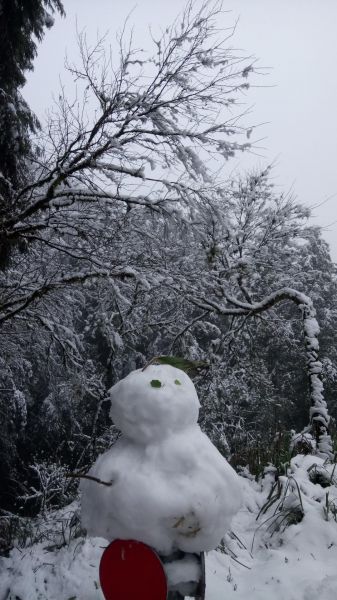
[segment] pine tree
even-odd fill
[[[18,187],[25,179],[24,159],[30,154],[30,133],[35,131],[39,126],[38,120],[22,97],[20,90],[25,83],[25,71],[33,69],[33,61],[37,52],[36,41],[41,41],[46,27],[50,28],[54,22],[51,13],[57,11],[64,15],[63,5],[60,0],[3,0],[0,6],[0,220],[5,218],[12,211],[12,190]],[[7,245],[2,243],[0,247],[2,265],[6,261],[8,250]]]

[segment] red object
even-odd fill
[[[148,546],[140,542],[132,540],[115,540],[107,547],[103,553],[100,564],[99,573],[101,585],[106,600],[166,600],[167,596],[167,583],[166,576],[161,561],[155,552]]]

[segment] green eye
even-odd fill
[[[155,388],[159,388],[163,386],[162,385],[161,381],[157,380],[151,380],[150,385]]]
[[[173,382],[177,385],[181,385],[181,382],[177,379]]]

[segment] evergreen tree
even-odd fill
[[[25,83],[25,71],[33,69],[33,60],[37,52],[36,40],[41,42],[46,27],[50,28],[54,22],[51,13],[57,11],[64,15],[63,5],[60,0],[3,0],[0,6],[0,220],[5,218],[12,212],[12,190],[18,187],[25,179],[25,173],[24,160],[30,152],[30,133],[35,131],[39,126],[38,121],[21,95],[20,90]],[[0,244],[1,263],[4,264],[8,255],[8,247],[3,239]]]

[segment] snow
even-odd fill
[[[180,560],[176,560],[171,562],[165,563],[164,567],[166,574],[168,583],[170,588],[177,586],[182,583],[194,582],[198,582],[201,574],[200,570],[200,566],[197,558],[192,555],[188,555]]]
[[[292,453],[294,451],[298,444],[303,444],[309,449],[310,447],[310,451],[314,451],[316,447],[316,442],[310,432],[304,431],[300,433],[296,433],[293,429],[291,432],[291,438],[290,442],[289,449]]]
[[[100,588],[99,581],[98,566],[106,541],[95,537],[95,540],[73,540],[70,545],[55,552],[48,552],[46,544],[40,543],[22,551],[18,549],[12,551],[10,559],[0,558],[0,572],[4,573],[0,579],[0,599],[19,598],[23,600],[68,600],[72,598],[84,600],[104,600],[104,596]]]
[[[237,475],[197,425],[199,402],[193,383],[183,371],[167,365],[150,365],[144,370],[135,370],[111,389],[111,417],[124,434],[111,449],[99,457],[88,474],[112,485],[99,484],[85,479],[82,484],[82,522],[89,535],[104,537],[110,541],[117,538],[138,540],[148,544],[163,554],[168,554],[177,549],[189,552],[207,551],[215,548],[230,525],[230,521],[239,508],[241,499],[239,479]]]
[[[11,102],[8,102],[7,104],[7,108],[8,112],[9,112],[14,116],[16,116],[17,112],[16,111],[15,105]]]
[[[14,392],[14,401],[16,408],[17,414],[20,421],[21,429],[24,429],[27,423],[27,407],[26,400],[25,396],[22,391],[21,391],[17,389]]]
[[[53,17],[50,13],[45,12],[45,24],[47,28],[51,28],[54,24],[55,21]]]
[[[331,452],[331,436],[325,433],[320,435],[318,447],[320,452],[325,456],[329,456]]]
[[[317,320],[313,317],[309,317],[304,320],[304,329],[305,335],[309,337],[310,338],[316,337],[320,333],[320,329]]]
[[[226,540],[225,553],[213,552],[209,554],[206,563],[207,600],[219,600],[224,597],[228,600],[245,600],[250,597],[254,600],[305,600],[330,600],[336,596],[337,582],[336,568],[337,552],[337,524],[332,517],[327,522],[323,509],[327,488],[336,496],[336,487],[324,488],[309,481],[309,474],[314,465],[326,469],[332,475],[333,464],[327,464],[319,457],[310,455],[302,456],[298,455],[292,459],[289,473],[296,481],[299,487],[304,510],[304,517],[300,522],[272,532],[268,527],[273,520],[269,518],[275,512],[275,505],[256,521],[258,511],[266,500],[272,481],[259,483],[243,479],[244,493],[244,501],[241,510],[233,519],[232,527],[241,543],[234,545],[232,540]],[[234,549],[236,554],[234,558],[230,551]],[[293,493],[288,490],[289,496]],[[251,552],[253,539],[254,544]]]
[[[330,499],[337,499],[337,487],[333,485],[334,465],[312,455],[298,455],[291,460],[288,476],[296,481],[300,491],[305,515],[301,521],[275,530],[269,527],[275,510],[275,504],[257,520],[257,515],[265,503],[274,481],[275,472],[268,470],[264,478],[257,482],[251,478],[239,478],[243,499],[241,508],[232,521],[232,530],[226,534],[218,550],[206,553],[206,600],[271,600],[331,600],[336,597],[337,581],[336,567],[337,561],[337,524],[331,511],[327,516],[324,510],[327,491]],[[104,549],[108,543],[106,539],[77,537],[62,547],[52,550],[50,540],[37,543],[27,548],[13,550],[8,558],[0,558],[0,600],[18,597],[22,600],[68,600],[72,598],[84,600],[103,600],[98,577],[99,562]],[[170,585],[193,580],[198,574],[196,561],[188,556],[184,563],[166,563],[165,568]],[[325,471],[330,485],[326,488],[315,482],[312,475],[316,468],[319,472]],[[287,477],[283,476],[283,489],[286,489]],[[294,492],[288,487],[287,495],[291,498]],[[64,535],[68,536],[68,530],[64,527]]]
[[[110,390],[111,407],[110,416],[126,437],[137,442],[146,443],[160,440],[170,434],[184,429],[190,425],[196,425],[198,418],[198,413],[200,405],[195,388],[190,378],[182,371],[166,365],[150,365],[144,370],[133,371]]]

